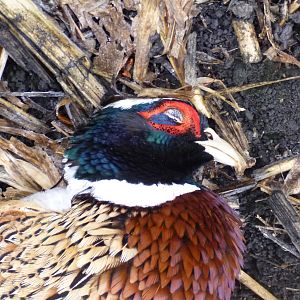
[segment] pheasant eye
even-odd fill
[[[182,124],[184,120],[184,117],[180,110],[173,108],[169,108],[171,109],[167,109],[164,113],[164,114],[176,123],[178,124]]]
[[[144,118],[150,126],[157,130],[163,131],[171,135],[177,135],[192,134],[195,138],[199,138],[201,136],[201,132],[200,117],[196,110],[189,104],[185,102],[181,101],[177,101],[165,99],[161,99],[164,100],[158,105],[151,110],[138,112],[138,114]]]

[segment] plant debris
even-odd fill
[[[288,71],[283,71],[281,76],[271,76],[274,72],[268,70],[260,79],[247,78],[248,70],[263,65],[268,61],[281,63],[280,70],[289,70],[283,66],[288,63],[292,69],[300,66],[299,38],[296,31],[300,23],[299,1],[233,1],[215,2],[184,0],[73,0],[35,1],[38,6],[30,0],[9,0],[0,0],[0,46],[0,80],[11,63],[7,61],[7,53],[26,70],[36,74],[47,87],[41,91],[36,88],[9,89],[7,85],[12,84],[13,78],[8,83],[0,82],[0,181],[6,183],[2,196],[3,200],[21,198],[34,192],[64,184],[61,180],[61,162],[67,138],[73,134],[74,130],[87,122],[89,116],[106,101],[114,101],[109,96],[125,97],[134,93],[140,97],[175,97],[190,100],[198,110],[213,120],[217,130],[241,154],[240,165],[235,171],[236,179],[227,168],[218,167],[203,171],[209,174],[205,182],[217,191],[234,199],[235,208],[240,208],[240,213],[246,213],[240,207],[239,199],[241,194],[247,192],[246,198],[260,190],[271,195],[268,202],[274,211],[269,219],[259,212],[257,220],[265,226],[253,225],[246,216],[245,231],[250,253],[256,243],[249,238],[247,226],[258,228],[268,239],[263,239],[263,244],[271,239],[281,249],[299,257],[298,248],[297,226],[299,219],[299,152],[287,148],[272,164],[261,163],[261,155],[271,155],[264,150],[252,151],[270,139],[272,148],[277,150],[275,142],[278,138],[261,126],[257,129],[253,124],[265,119],[272,120],[272,109],[288,99],[283,96],[274,97],[272,106],[264,108],[262,103],[270,90],[281,84],[288,84],[300,78],[299,72],[288,76]],[[260,286],[254,285],[252,279],[242,272],[240,280],[264,299],[277,299]],[[282,200],[290,210],[277,209],[273,202],[274,198]],[[246,268],[254,274],[260,265],[258,259],[254,268],[247,257]],[[291,293],[297,298],[297,291],[287,290],[287,286],[282,293],[273,284],[272,289],[278,294]],[[254,117],[252,103],[262,108],[263,114]],[[270,286],[269,276],[262,276],[259,280]],[[60,84],[61,90],[57,91],[53,87],[54,80]],[[255,101],[248,101],[246,96],[254,92]],[[46,106],[48,97],[53,99],[54,106]],[[274,193],[275,187],[283,192],[278,198]],[[289,123],[292,133],[299,124]],[[293,211],[292,224],[285,219]],[[245,131],[245,119],[252,127]],[[247,211],[246,215],[254,215],[255,211]],[[222,75],[230,73],[235,74],[227,78]],[[222,176],[221,184],[215,179]],[[290,136],[288,129],[283,134]],[[9,22],[10,18],[19,22]],[[276,127],[275,132],[281,134]]]

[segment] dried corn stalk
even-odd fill
[[[5,198],[12,198],[16,199],[42,190],[49,189],[59,182],[61,177],[59,169],[54,163],[53,159],[54,155],[49,156],[45,150],[38,146],[30,147],[12,137],[9,141],[0,137],[0,181],[5,183],[12,187],[3,193]]]
[[[197,14],[196,5],[193,0],[142,0],[138,1],[130,0],[123,1],[117,0],[61,0],[58,4],[62,9],[64,13],[64,22],[69,24],[69,29],[73,39],[78,41],[90,54],[90,56],[96,56],[93,60],[93,70],[94,72],[111,80],[119,74],[121,69],[125,67],[128,60],[135,51],[135,60],[133,72],[133,77],[135,81],[142,82],[149,79],[148,72],[148,67],[150,56],[150,51],[154,40],[158,40],[159,35],[164,47],[163,54],[167,54],[170,61],[181,83],[185,84],[184,67],[184,63],[187,39],[192,25],[192,18]],[[124,9],[129,12],[129,17],[123,13]]]
[[[117,75],[133,51],[133,44],[131,36],[131,30],[130,23],[126,21],[123,13],[123,9],[128,7],[120,1],[115,0],[109,1],[101,1],[89,0],[85,1],[69,0],[63,0],[59,2],[65,14],[73,38],[86,48],[90,53],[90,55],[95,55],[93,62],[93,69],[94,73],[98,74],[110,80]],[[72,17],[72,15],[77,17],[77,23]]]
[[[0,36],[0,44],[4,45],[10,54],[14,59],[27,67],[27,63],[31,70],[39,74],[41,73],[43,77],[47,77],[45,69],[52,74],[68,94],[87,111],[91,112],[92,106],[98,107],[105,92],[104,88],[90,71],[91,67],[91,63],[82,50],[77,46],[63,33],[62,29],[31,0],[0,0],[0,23],[7,25],[1,27],[3,32]]]

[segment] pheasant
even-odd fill
[[[234,284],[242,264],[242,255],[245,248],[238,218],[223,198],[194,181],[192,175],[194,170],[212,159],[233,166],[237,164],[237,153],[209,127],[205,118],[196,111],[192,104],[184,100],[170,98],[126,99],[108,105],[95,115],[87,126],[79,130],[71,140],[71,146],[66,152],[65,170],[66,188],[55,188],[35,194],[21,200],[0,203],[0,299],[132,299],[137,300],[230,299]]]

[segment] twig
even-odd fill
[[[46,92],[0,92],[0,97],[12,96],[19,97],[64,97],[65,95],[66,94],[62,92],[48,91]]]
[[[285,287],[285,289],[291,291],[296,292],[300,292],[300,289],[291,288],[287,287]]]
[[[0,46],[0,79],[1,79],[7,62],[8,56],[8,54],[6,50]]]
[[[50,129],[46,124],[23,110],[17,106],[2,98],[0,98],[0,115],[17,124],[24,128],[41,133],[44,133],[49,131]]]
[[[197,36],[196,32],[194,32],[189,35],[187,45],[187,50],[186,57],[184,62],[185,76],[185,82],[186,84],[190,84],[191,86],[195,86],[197,82],[197,73],[196,52]]]
[[[268,194],[271,195],[273,191],[273,189],[271,185],[274,184],[274,181],[271,181],[267,179],[268,180],[264,180],[258,183],[257,185],[263,192]],[[286,198],[292,203],[298,205],[300,205],[300,199],[298,199],[290,195]]]
[[[242,182],[235,183],[231,185],[226,186],[223,188],[217,190],[215,191],[219,194],[225,195],[223,196],[227,197],[239,194],[252,189],[255,188],[255,187],[257,183],[255,180],[251,179],[248,179]]]
[[[293,167],[289,172],[284,181],[284,189],[287,194],[290,195],[290,194],[295,195],[300,193],[300,157],[298,157]]]
[[[48,116],[52,114],[52,111],[47,109],[40,105],[36,102],[31,99],[32,98],[25,97],[21,97],[22,101],[26,104],[31,108],[33,108],[39,111],[43,114]],[[45,115],[45,119],[44,120],[46,124],[48,121],[48,119]]]
[[[274,190],[268,201],[270,206],[281,223],[286,230],[292,242],[300,254],[300,218],[296,211],[292,205],[281,190]]]
[[[291,170],[300,157],[299,155],[284,159],[268,165],[262,168],[256,170],[252,173],[251,178],[246,178],[241,182],[236,183],[232,184],[226,186],[221,189],[216,190],[216,192],[225,196],[225,197],[229,197],[233,195],[239,194],[252,189],[256,187],[260,187],[262,191],[266,193],[271,194],[271,189],[262,182],[261,181],[263,180]],[[295,204],[300,205],[300,200],[292,196],[288,196],[288,200]]]
[[[300,6],[300,4],[298,0],[294,0],[290,5],[289,10],[289,14],[292,14],[298,10]]]
[[[3,132],[8,134],[20,136],[24,137],[33,141],[41,147],[50,148],[54,153],[62,156],[64,152],[65,149],[57,142],[53,140],[42,134],[36,133],[32,131],[24,130],[20,128],[14,128],[6,126],[0,126],[0,132]]]
[[[256,181],[260,181],[269,177],[284,173],[285,172],[289,171],[295,164],[297,160],[300,156],[294,156],[276,162],[268,165],[262,168],[258,169],[253,172],[252,176]]]
[[[279,233],[283,234],[286,233],[286,230],[282,228],[280,228],[269,226],[263,226],[257,225],[255,226],[259,229],[261,229],[274,232],[275,233]]]
[[[51,124],[57,131],[63,134],[67,137],[69,137],[73,135],[74,133],[74,131],[70,128],[65,125],[61,122],[54,120],[56,121],[52,121]]]
[[[271,233],[270,233],[268,229],[262,226],[256,226],[264,236],[265,237],[271,240],[275,243],[279,245],[284,251],[287,251],[293,255],[298,258],[300,258],[300,255],[295,248],[285,243],[279,239]]]
[[[257,38],[255,31],[254,26],[250,21],[242,20],[233,20],[232,24],[237,38],[241,54],[243,58],[246,63],[257,63],[261,61],[262,57],[259,44]]]
[[[265,300],[276,300],[278,299],[274,296],[256,281],[253,278],[243,271],[241,271],[239,277],[239,281],[249,288],[251,290],[260,297]]]
[[[296,80],[300,79],[300,76],[293,76],[291,77],[285,78],[277,80],[260,82],[256,83],[247,84],[242,86],[234,87],[230,87],[225,89],[219,90],[217,92],[222,95],[228,93],[236,93],[244,91],[255,88],[266,86],[283,82],[292,80]],[[214,95],[209,94],[205,96],[206,101],[207,100],[214,97]]]

